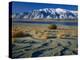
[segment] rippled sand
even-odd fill
[[[23,58],[36,57],[52,56],[56,56],[69,55],[76,55],[77,54],[77,50],[78,46],[77,39],[48,39],[44,41],[40,40],[37,40],[30,37],[26,37],[22,38],[15,38],[15,41],[12,45],[12,58]]]

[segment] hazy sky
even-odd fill
[[[46,4],[36,3],[26,2],[28,3],[24,2],[12,2],[12,12],[14,13],[18,13],[22,12],[33,11],[31,10],[35,9],[48,8],[61,8],[71,10],[78,10],[78,7],[75,5],[67,5],[55,4],[48,4],[44,3]]]

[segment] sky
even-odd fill
[[[42,3],[38,3],[26,2],[17,2],[13,1],[12,4],[12,13],[17,13],[26,12],[30,12],[35,9],[50,8],[61,8],[71,10],[76,10],[74,11],[78,10],[78,6],[74,5],[69,5],[57,4],[52,4]]]

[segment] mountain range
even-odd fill
[[[42,9],[35,9],[30,12],[18,13],[12,14],[12,19],[70,19],[74,20],[78,19],[78,12],[76,11],[70,10],[59,8],[44,8]]]

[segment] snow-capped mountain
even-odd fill
[[[40,9],[34,10],[31,12],[21,13],[13,15],[12,14],[12,18],[19,18],[22,19],[20,18],[25,19],[77,19],[78,18],[78,14],[77,11],[67,10],[68,9],[55,8],[57,9],[51,8],[43,8],[45,9]]]

